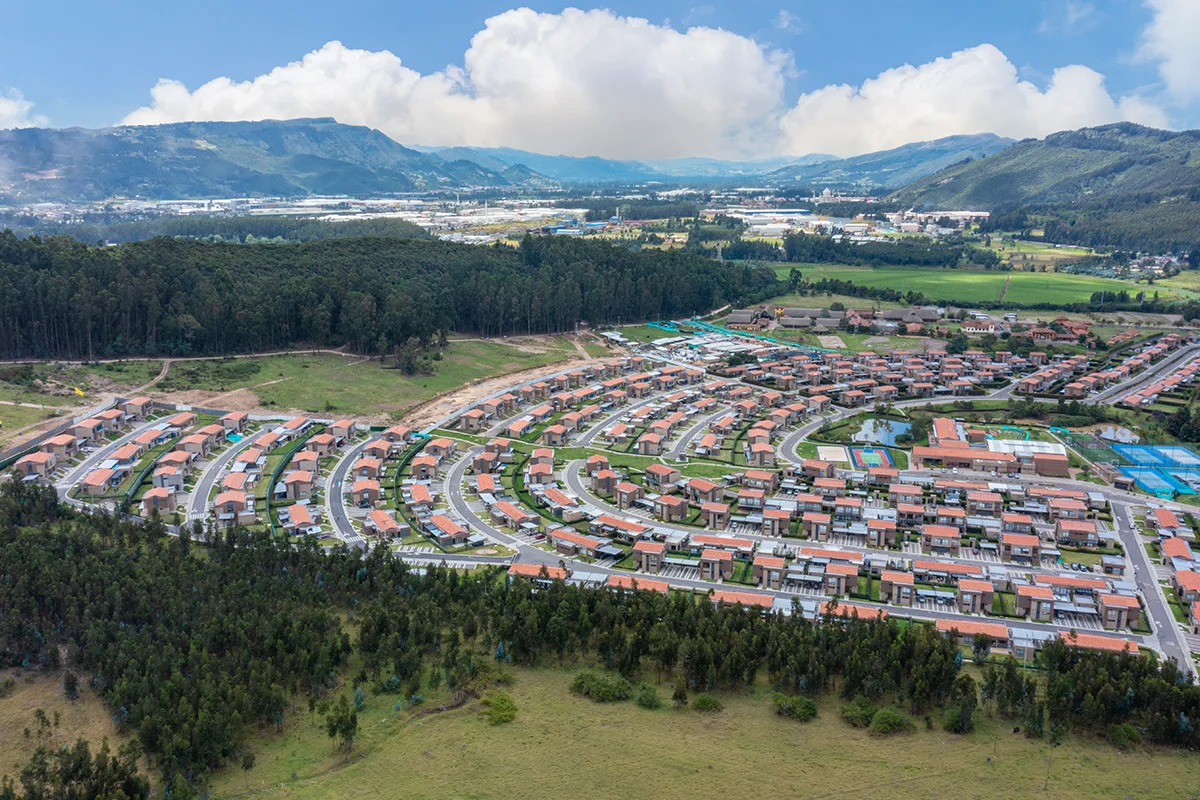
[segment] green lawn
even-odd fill
[[[670,686],[656,686],[665,707],[650,712],[630,701],[599,705],[567,691],[575,669],[517,670],[509,693],[518,708],[515,721],[501,726],[488,725],[478,700],[456,710],[416,717],[414,711],[429,711],[445,700],[444,694],[430,695],[419,709],[394,711],[395,696],[367,694],[365,710],[358,715],[360,736],[351,755],[335,752],[319,721],[301,709],[288,716],[284,734],[263,733],[251,746],[257,764],[248,772],[229,766],[215,777],[212,796],[325,800],[329,798],[390,799],[400,790],[404,798],[658,798],[733,797],[764,792],[782,797],[846,797],[885,793],[904,798],[1082,798],[1183,797],[1194,791],[1200,776],[1200,762],[1191,754],[1158,751],[1121,754],[1102,741],[1070,737],[1059,747],[1011,733],[1012,724],[977,712],[977,731],[961,738],[943,731],[937,710],[932,732],[917,718],[914,732],[881,740],[848,726],[838,715],[839,700],[832,694],[820,699],[818,719],[800,724],[775,715],[763,678],[754,692],[720,694],[725,710],[712,715],[670,708]]]
[[[53,416],[54,411],[20,406],[0,405],[0,444],[14,437],[19,429],[36,423]]]
[[[635,325],[616,328],[615,330],[631,341],[638,342],[649,342],[657,339],[669,337],[673,335],[669,332],[660,329],[645,325]]]
[[[577,354],[574,348],[551,349],[544,352],[530,353],[495,342],[469,341],[452,343],[441,361],[434,361],[438,374],[430,376],[406,376],[398,370],[381,368],[379,362],[331,355],[292,355],[253,359],[235,359],[186,363],[173,366],[160,388],[166,391],[198,389],[223,392],[249,387],[263,405],[299,409],[315,413],[367,414],[389,413],[397,415],[435,396],[480,379],[559,362]]]
[[[1061,303],[1086,302],[1094,291],[1126,291],[1133,295],[1144,289],[1150,294],[1158,287],[1163,299],[1179,296],[1162,284],[1147,286],[1119,280],[1064,273],[972,270],[958,269],[852,266],[848,265],[804,265],[782,264],[775,267],[776,273],[785,281],[792,267],[798,268],[807,280],[817,281],[823,278],[846,280],[862,286],[922,292],[929,300],[966,301],[984,304],[998,302],[1006,280],[1011,279],[1004,302],[1030,304],[1042,302]],[[870,301],[858,300],[856,305],[870,305]]]

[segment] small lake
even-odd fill
[[[869,443],[891,446],[895,446],[897,437],[909,433],[912,427],[910,423],[893,420],[871,418],[864,421],[860,430],[851,437],[854,442]]]

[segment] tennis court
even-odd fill
[[[1158,469],[1151,467],[1121,467],[1120,472],[1133,479],[1137,485],[1145,491],[1163,498],[1170,498],[1177,492],[1184,494],[1195,494],[1193,490],[1182,482]]]
[[[1114,445],[1112,449],[1135,466],[1121,468],[1121,472],[1134,479],[1140,488],[1161,497],[1171,497],[1174,493],[1185,494],[1196,494],[1193,484],[1200,483],[1200,457],[1187,448],[1182,446],[1124,445]]]
[[[889,453],[885,449],[854,447],[851,451],[854,467],[860,468],[890,467],[894,465]]]

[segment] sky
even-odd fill
[[[368,125],[405,144],[507,146],[547,153],[645,159],[697,156],[744,159],[815,153],[852,155],[950,135],[988,132],[1019,138],[1123,120],[1176,129],[1200,127],[1200,0],[1011,0],[1001,3],[860,0],[856,3],[644,0],[595,6],[462,0],[416,3],[393,0],[167,3],[61,0],[52,6],[16,2],[6,9],[0,60],[0,129],[331,116],[344,123]]]

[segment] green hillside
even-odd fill
[[[1194,153],[1200,142],[1200,131],[1162,131],[1125,122],[1101,127],[1056,133],[1041,140],[1024,140],[1002,152],[963,164],[955,165],[917,181],[891,194],[890,199],[917,206],[987,210],[1008,206],[1085,202],[1094,203],[1110,200],[1149,202],[1200,192],[1200,161]]]
[[[548,180],[529,169],[496,171],[467,160],[441,158],[406,148],[372,128],[339,124],[331,118],[251,122],[205,122],[98,129],[24,129],[0,131],[0,202],[78,201],[125,197],[164,199],[251,196],[300,196],[310,194],[364,195],[479,186],[547,185]]]

